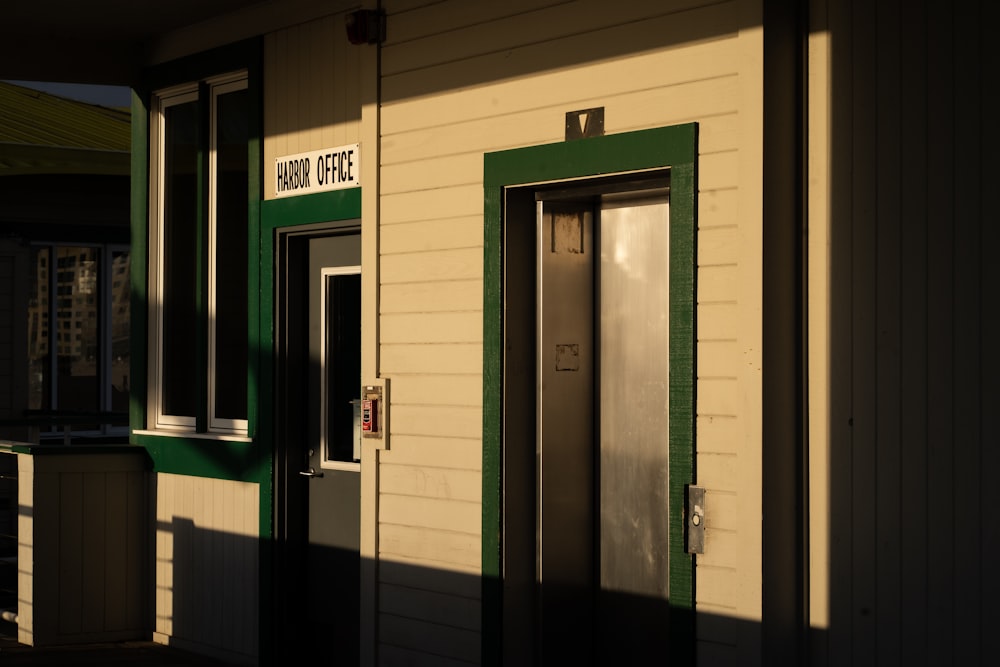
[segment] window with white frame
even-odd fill
[[[237,73],[159,91],[152,98],[150,125],[150,333],[148,407],[151,429],[245,435],[247,431],[248,319],[248,107],[247,74]]]

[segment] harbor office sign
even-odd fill
[[[360,186],[360,158],[359,143],[275,158],[275,197],[294,196],[348,188]]]

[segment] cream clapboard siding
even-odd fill
[[[325,17],[266,34],[264,50],[264,197],[269,200],[275,196],[274,163],[278,157],[358,142],[360,123],[360,49],[344,39],[344,14],[333,14]]]
[[[393,378],[392,447],[382,454],[379,521],[380,567],[399,562],[403,581],[381,579],[379,653],[384,664],[396,664],[435,654],[463,663],[478,663],[478,617],[466,613],[479,594],[478,570],[481,562],[481,493],[476,484],[481,465],[482,273],[483,153],[563,140],[565,111],[603,105],[608,134],[693,121],[700,122],[698,278],[698,481],[709,489],[707,551],[697,562],[698,611],[723,622],[699,623],[702,660],[755,662],[760,611],[760,286],[761,43],[758,2],[582,2],[440,3],[386,2],[389,36],[382,53],[380,222],[381,374]],[[427,600],[434,600],[438,618],[426,618]]]
[[[155,606],[154,635],[157,641],[216,655],[239,664],[256,664],[258,644],[259,516],[259,489],[258,484],[171,474],[155,474],[156,521],[155,530]]]

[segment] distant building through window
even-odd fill
[[[9,388],[0,401],[0,436],[16,441],[59,436],[74,439],[112,436],[116,440],[126,437],[130,372],[130,264],[131,92],[128,87],[51,83],[0,81],[0,145],[17,159],[0,159],[0,270],[6,265],[7,279],[0,282],[0,303],[7,306],[0,314],[11,324],[6,332],[0,332],[0,360],[0,385]]]
[[[33,281],[29,295],[28,329],[29,409],[45,411],[126,412],[128,408],[129,370],[130,299],[129,288],[130,255],[127,247],[112,245],[77,245],[37,244],[32,247],[31,276]]]

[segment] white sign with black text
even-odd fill
[[[360,158],[359,143],[275,158],[275,197],[283,197],[301,195],[360,186]]]

